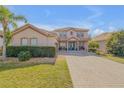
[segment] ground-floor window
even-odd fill
[[[27,46],[28,44],[28,39],[26,38],[22,38],[21,41],[21,45],[23,46]]]
[[[30,41],[31,46],[36,46],[37,44],[37,38],[31,38]]]
[[[21,38],[21,45],[24,46],[37,46],[37,45],[38,41],[37,43],[37,38]]]

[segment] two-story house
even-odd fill
[[[14,31],[13,32],[12,40],[11,41],[11,45],[16,46],[53,46],[60,50],[87,50],[88,48],[88,29],[75,28],[69,27],[65,28],[57,29],[53,31],[48,31],[44,29],[38,28],[30,24],[27,24],[19,28]]]
[[[88,31],[90,30],[86,29],[76,28],[70,27],[66,27],[68,28],[63,28],[54,30],[54,33],[55,31],[58,37],[59,50],[87,50],[88,48],[88,43],[87,45],[88,41]]]

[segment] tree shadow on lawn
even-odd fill
[[[43,63],[43,60],[39,61],[35,61],[34,59],[34,61],[30,60],[28,61],[20,62],[16,60],[17,61],[13,60],[15,61],[9,59],[9,61],[7,60],[6,62],[2,62],[1,60],[0,65],[0,73],[2,71],[14,69],[21,68],[30,67],[38,65],[42,65],[40,64],[45,65],[54,65],[55,63],[55,59],[54,62],[46,62],[44,61]]]

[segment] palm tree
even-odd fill
[[[26,24],[27,21],[25,17],[20,15],[18,16],[17,16],[13,13],[6,7],[1,5],[0,8],[0,24],[2,25],[3,33],[3,52],[2,50],[3,61],[6,60],[6,47],[7,43],[6,34],[9,30],[10,24],[14,29],[17,28],[17,21],[24,21]]]

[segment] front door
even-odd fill
[[[68,49],[69,50],[76,50],[76,42],[69,42]]]

